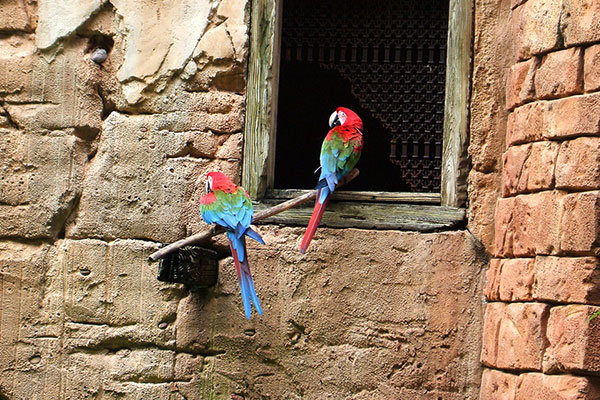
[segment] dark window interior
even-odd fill
[[[329,129],[328,116],[340,105],[354,110],[363,120],[365,145],[358,166],[362,174],[345,188],[352,190],[439,192],[440,188],[448,8],[448,0],[343,0],[320,1],[308,0],[283,0],[282,40],[276,143],[275,188],[314,188],[318,177],[312,173],[318,167],[321,144]]]

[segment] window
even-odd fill
[[[253,1],[251,21],[249,72],[242,184],[264,207],[297,194],[299,189],[313,188],[317,178],[310,172],[317,167],[320,145],[327,131],[327,118],[336,106],[343,105],[356,110],[365,123],[365,148],[358,167],[362,175],[349,185],[349,191],[337,191],[335,197],[340,201],[329,206],[322,225],[413,229],[425,231],[455,226],[464,219],[465,187],[467,167],[466,151],[472,20],[472,4],[458,0],[396,1],[347,1],[317,2],[313,0]],[[270,221],[305,225],[312,205],[305,210],[293,210],[274,218]],[[399,13],[404,20],[401,27],[394,27],[394,18],[388,17]],[[372,40],[388,31],[391,40]],[[298,127],[311,131],[300,134]],[[313,89],[301,90],[310,84]],[[343,17],[351,19],[340,24]]]

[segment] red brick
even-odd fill
[[[533,399],[554,400],[596,400],[600,397],[599,388],[600,388],[598,380],[593,378],[568,375],[547,375],[540,373],[525,373],[518,377],[515,400],[529,400]]]
[[[482,377],[479,400],[514,400],[515,393],[518,376],[516,375],[507,373],[492,369],[484,369]]]
[[[572,48],[550,53],[544,56],[539,67],[535,73],[535,93],[537,98],[541,99],[562,97],[573,94],[583,92],[583,51],[579,48]]]
[[[589,47],[585,49],[584,58],[584,87],[586,92],[594,91],[600,89],[600,43]]]
[[[506,89],[506,103],[507,109],[512,109],[516,106],[520,105],[535,98],[534,81],[533,77],[537,66],[539,63],[539,58],[532,58],[532,59],[522,62],[516,64],[511,67],[508,75]]]
[[[495,247],[496,255],[500,257],[531,257],[537,254],[556,254],[558,250],[559,238],[559,229],[561,205],[560,201],[564,194],[556,191],[547,191],[533,194],[521,195],[511,198],[499,199],[496,210],[495,223]]]
[[[532,295],[534,280],[534,258],[517,258],[515,259],[492,259],[487,274],[487,284],[484,293],[488,300],[495,301],[530,301],[534,299]]]
[[[535,282],[533,286],[533,296],[536,300],[566,303],[575,303],[600,304],[600,263],[596,257],[568,257],[538,256],[535,260],[533,271]]]
[[[547,102],[544,110],[543,127],[543,136],[550,139],[566,138],[578,135],[600,135],[600,93],[569,97],[564,99],[556,100]]]
[[[536,143],[510,147],[505,153],[503,159],[503,196],[518,194],[553,188],[554,178],[554,169],[559,148],[559,144],[555,142],[536,142]]]
[[[600,310],[599,307],[583,305],[568,305],[564,306],[553,307],[550,311],[546,333],[549,343],[544,355],[543,368],[545,373],[567,372],[596,373],[600,372],[600,318],[589,319],[596,311]]]
[[[557,28],[560,20],[562,0],[530,0],[521,6],[513,10],[512,14],[511,29],[516,42],[517,56],[520,59],[525,59],[537,54],[544,53],[557,48],[560,42]]]
[[[505,309],[509,305],[506,303],[497,302],[487,303],[484,317],[481,358],[480,359],[481,363],[488,366],[495,366],[498,353],[498,335],[502,321]]]
[[[563,10],[560,26],[566,47],[571,47],[572,45],[592,42],[596,41],[600,41],[600,3],[596,0],[562,0],[563,6]]]
[[[484,321],[483,345],[481,361],[484,365],[498,368],[516,370],[541,370],[543,352],[546,346],[545,335],[544,331],[549,309],[549,305],[538,303],[491,303],[487,306]]]
[[[600,191],[575,193],[565,196],[563,203],[563,214],[561,222],[560,241],[560,250],[563,254],[584,255],[596,255],[598,252],[598,246],[600,239]]]
[[[506,145],[511,146],[515,144],[537,141],[542,139],[543,125],[544,110],[546,102],[535,102],[518,107],[509,115],[507,125]]]
[[[594,137],[582,137],[569,141],[563,142],[560,147],[557,163],[558,167],[555,172],[556,187],[561,189],[576,190],[589,190],[600,189],[600,138]]]

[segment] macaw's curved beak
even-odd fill
[[[332,129],[334,126],[338,126],[341,125],[341,122],[338,116],[338,115],[337,111],[334,111],[331,115],[329,119],[329,124]]]

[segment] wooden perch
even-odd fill
[[[208,230],[198,233],[186,238],[170,244],[158,250],[149,256],[150,261],[155,261],[182,247],[200,243],[206,241],[212,237],[225,232],[223,227],[214,225]],[[253,222],[262,220],[312,200],[316,198],[316,191],[310,191],[310,192],[296,197],[254,215]],[[355,168],[346,176],[342,178],[336,186],[338,188],[346,184],[356,178],[359,174],[359,170]]]

